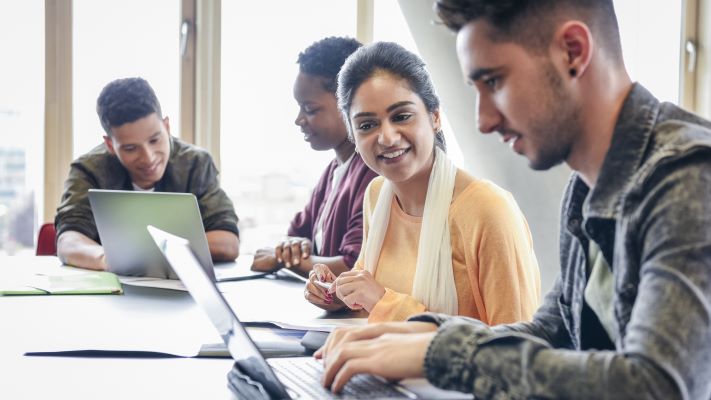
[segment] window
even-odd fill
[[[373,35],[374,41],[386,41],[395,42],[421,57],[416,44],[401,10],[397,0],[376,0],[374,6],[374,31]],[[446,104],[442,104],[441,119],[442,117],[442,126],[447,146],[447,153],[454,163],[460,167],[464,166],[462,153],[455,136],[446,116]]]
[[[11,39],[2,41],[4,55],[0,77],[0,142],[0,253],[11,254],[24,251],[29,251],[33,248],[39,210],[42,203],[43,146],[44,84],[44,0],[30,0],[20,2],[0,1],[0,14],[8,16],[0,26],[0,37]]]
[[[170,118],[171,134],[180,138],[179,97],[179,70],[180,66],[179,45],[180,0],[125,0],[121,1],[103,0],[74,0],[73,19],[74,48],[73,52],[74,142],[73,153],[75,158],[101,143],[104,132],[96,114],[96,100],[102,88],[109,82],[118,78],[140,76],[146,79],[154,89],[161,104],[163,115]]]
[[[296,2],[281,2],[277,5],[269,2],[242,2],[226,1],[222,3],[221,120],[221,184],[235,203],[235,209],[241,220],[242,252],[251,252],[262,246],[275,244],[285,233],[294,214],[304,207],[320,175],[334,156],[333,152],[315,152],[303,141],[300,129],[293,123],[299,110],[292,93],[293,84],[298,72],[297,57],[300,52],[314,42],[328,36],[356,36],[356,1],[343,2],[328,0],[305,0]]]
[[[680,52],[682,9],[682,0],[614,0],[619,24],[623,51],[626,66],[633,81],[638,81],[653,93],[659,100],[679,103],[680,72]]]

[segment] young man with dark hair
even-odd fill
[[[642,86],[632,82],[625,70],[612,0],[438,0],[435,7],[444,24],[457,33],[457,52],[464,75],[478,93],[479,130],[483,133],[498,132],[514,151],[526,157],[532,169],[545,170],[563,161],[574,170],[564,196],[561,213],[561,274],[532,321],[489,327],[477,320],[434,314],[420,314],[409,322],[335,331],[317,355],[325,359],[324,384],[338,391],[354,373],[368,372],[395,379],[422,376],[441,388],[473,393],[478,398],[711,399],[711,189],[711,123],[668,103],[661,103]]]
[[[113,81],[104,87],[97,101],[97,111],[101,124],[105,131],[104,142],[72,163],[62,199],[55,218],[57,233],[57,254],[65,264],[92,269],[102,270],[107,268],[105,257],[88,199],[88,189],[102,189],[192,193],[197,197],[211,255],[215,261],[235,260],[239,251],[238,220],[231,201],[219,186],[218,173],[210,155],[206,151],[185,143],[171,136],[168,117],[163,117],[158,99],[147,81],[141,78],[127,78]]]

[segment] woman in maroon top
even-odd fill
[[[359,154],[355,153],[355,146],[348,138],[348,132],[337,105],[336,90],[337,75],[346,58],[362,45],[352,38],[329,37],[315,43],[298,55],[300,70],[294,85],[294,96],[299,106],[299,113],[294,123],[300,127],[306,141],[317,151],[333,150],[336,157],[327,167],[314,190],[310,200],[302,211],[295,216],[288,231],[288,238],[274,246],[257,250],[252,269],[259,271],[273,271],[282,267],[290,268],[306,277],[315,263],[327,264],[335,276],[350,269],[359,255],[362,242],[362,207],[364,192],[369,182],[377,175],[364,164]]]

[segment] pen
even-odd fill
[[[281,271],[285,273],[287,275],[293,278],[295,278],[304,283],[308,283],[308,279],[292,271],[287,268],[282,268],[278,271]]]
[[[332,286],[332,282],[322,282],[317,280],[313,282],[315,283],[314,284],[321,287],[322,288],[328,290],[326,291],[330,290],[331,286]]]

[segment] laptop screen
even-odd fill
[[[140,192],[90,189],[88,194],[96,224],[106,255],[110,271],[120,275],[135,276],[148,276],[162,278],[175,278],[175,275],[153,243],[145,228],[149,224],[178,235],[188,239],[200,263],[214,278],[213,265],[197,200],[192,193]]]
[[[230,353],[244,373],[263,385],[272,397],[283,398],[289,398],[288,394],[244,328],[231,308],[214,283],[206,274],[191,250],[187,240],[167,233],[149,225],[148,230],[156,243],[195,301],[205,312],[226,344]]]

